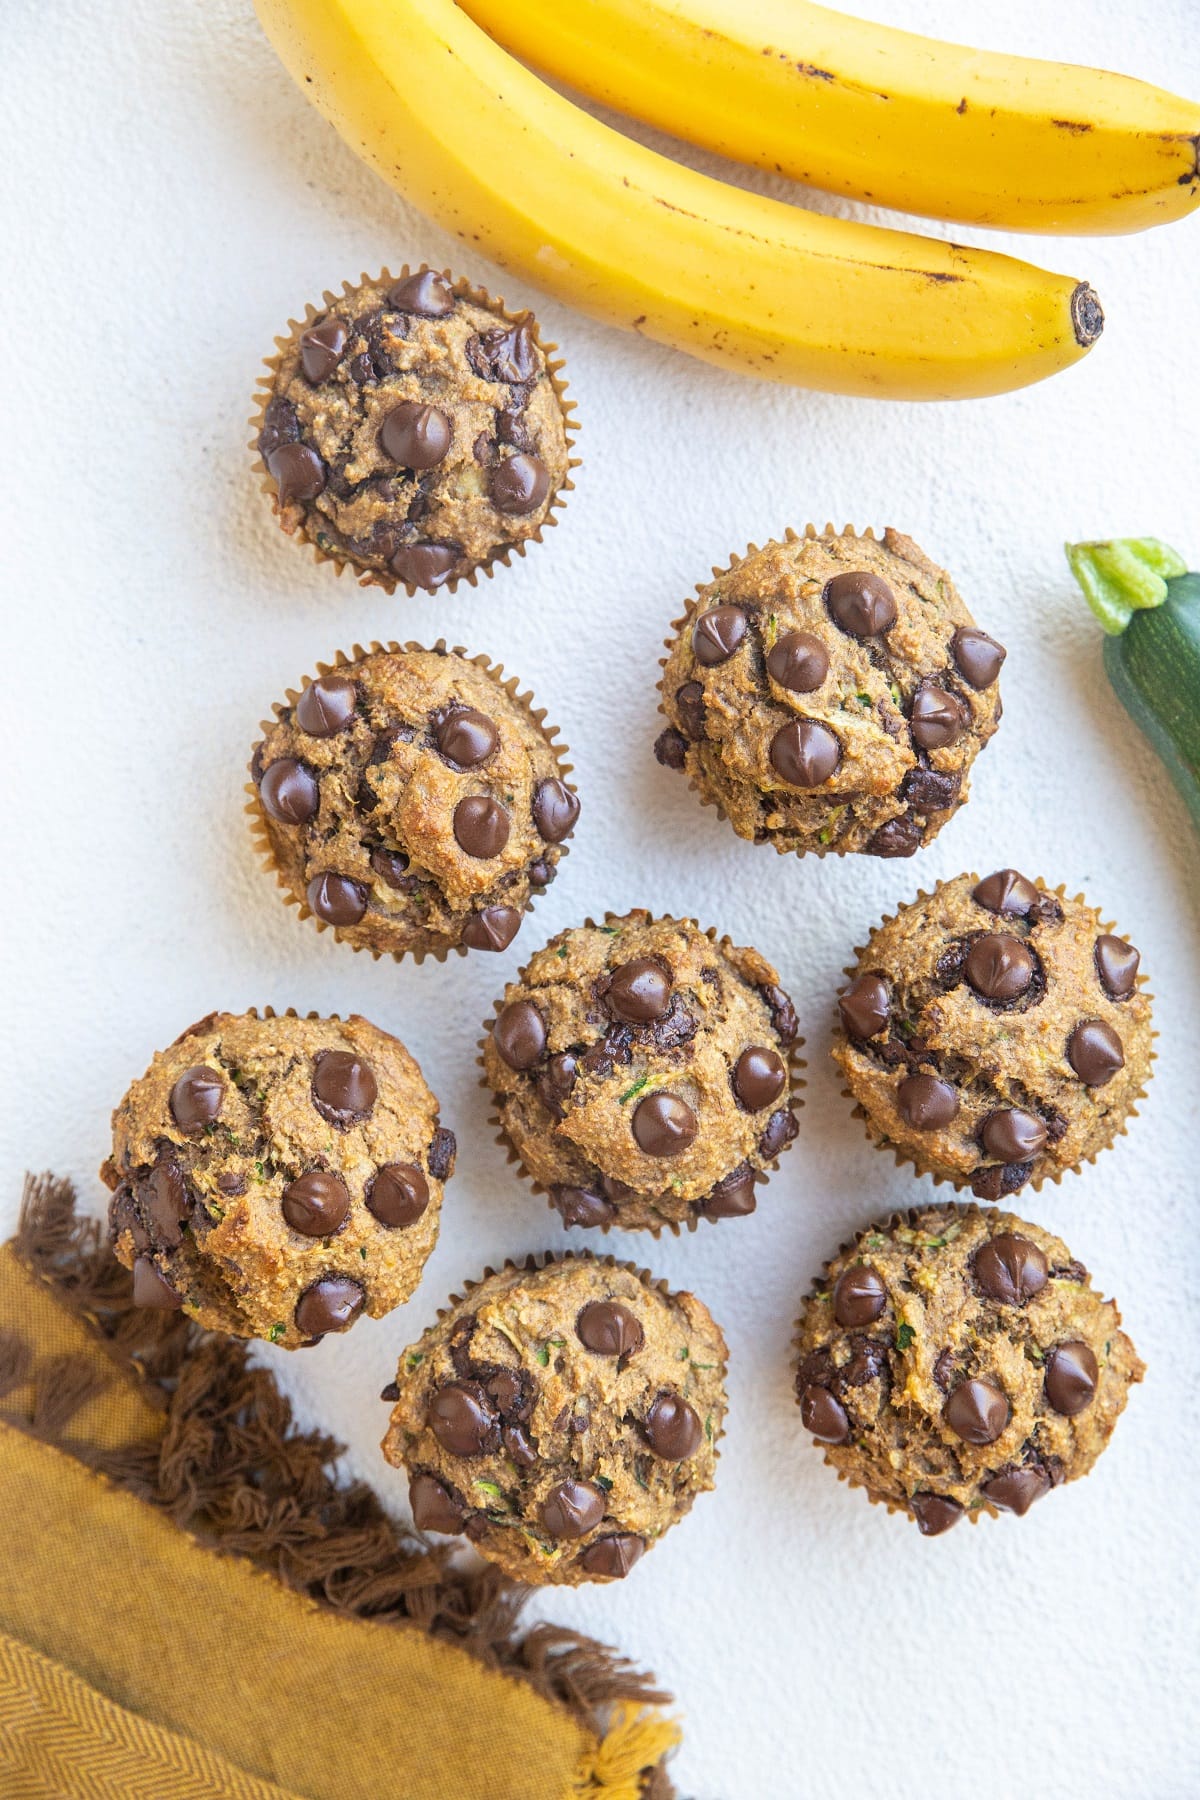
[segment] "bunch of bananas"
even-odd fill
[[[1064,232],[1125,232],[1183,216],[1200,200],[1200,106],[1123,76],[949,46],[851,19],[802,0],[256,0],[261,22],[294,78],[358,153],[421,208],[470,246],[591,315],[750,374],[846,393],[928,400],[985,395],[1029,384],[1078,360],[1099,336],[1104,315],[1089,285],[1006,256],[802,210],[695,172],[603,125],[532,73],[517,56],[599,101],[717,152],[847,196],[972,224]]]

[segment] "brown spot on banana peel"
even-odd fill
[[[1075,121],[1057,118],[1052,118],[1050,122],[1054,127],[1065,130],[1074,134],[1085,134],[1091,132],[1094,128],[1093,123]]]
[[[1099,339],[1104,327],[1104,314],[1097,292],[1086,282],[1080,281],[1072,292],[1070,304],[1071,320],[1076,341],[1081,348],[1088,349]]]

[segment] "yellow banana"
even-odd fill
[[[1128,77],[1081,67],[962,48],[851,18],[805,0],[459,0],[465,11],[508,49],[594,99],[732,159],[770,169],[816,187],[905,211],[983,226],[1087,234],[1130,232],[1183,217],[1200,202],[1200,105]]]
[[[1090,287],[1007,257],[805,212],[700,175],[632,142],[579,110],[505,53],[450,0],[256,0],[260,20],[291,74],[355,150],[466,246],[595,316],[735,369],[818,388],[868,395],[931,399],[985,395],[1025,385],[1075,362],[1098,336],[1103,316]]]

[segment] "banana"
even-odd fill
[[[1085,234],[1130,232],[1183,217],[1200,203],[1200,105],[1131,78],[1091,69],[963,48],[857,20],[802,0],[459,0],[467,13],[512,52],[602,103],[732,159],[774,170],[808,185],[913,213],[984,226]]]
[[[466,245],[591,315],[742,372],[844,393],[917,399],[988,395],[1031,383],[1076,361],[1099,335],[1103,315],[1089,286],[995,254],[805,212],[700,175],[629,140],[585,114],[506,54],[450,0],[256,0],[259,19],[293,77],[361,157]]]

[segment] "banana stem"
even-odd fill
[[[1065,544],[1064,548],[1069,565],[1093,613],[1106,633],[1118,637],[1128,626],[1135,611],[1158,607],[1167,599],[1167,582],[1184,574],[1188,568],[1181,555],[1154,537]]]

